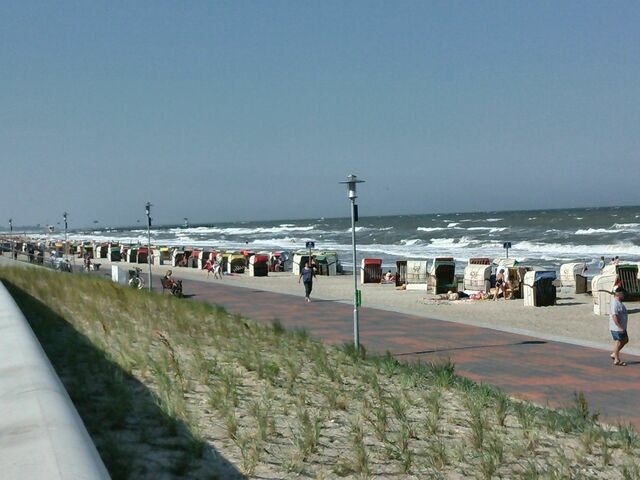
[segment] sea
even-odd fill
[[[488,257],[492,259],[506,256],[505,243],[510,242],[509,256],[524,264],[558,270],[561,264],[573,261],[584,262],[594,267],[601,255],[608,261],[616,255],[623,261],[640,262],[640,207],[595,208],[427,214],[361,217],[356,225],[356,235],[358,262],[363,258],[382,258],[384,268],[394,268],[397,259],[432,259],[436,257],[454,257],[461,270],[470,257]],[[151,230],[151,243],[157,245],[208,247],[225,250],[249,249],[255,251],[285,250],[290,252],[305,248],[306,242],[314,241],[316,250],[337,251],[342,265],[349,269],[352,265],[351,218],[315,218],[307,219],[219,223],[215,221],[187,226],[181,225],[154,226]],[[132,227],[74,230],[69,232],[69,240],[114,241],[133,244],[147,244],[147,228],[138,225]]]

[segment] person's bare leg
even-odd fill
[[[613,351],[612,356],[614,363],[620,363],[619,354],[621,347],[621,342],[617,340],[613,342]]]
[[[618,356],[618,361],[619,359],[619,354],[620,352],[628,342],[628,338],[622,339],[624,340],[619,341]]]
[[[619,340],[614,342],[614,345],[612,357],[615,364],[617,364],[621,363],[620,357],[619,356],[620,352],[624,346],[628,343],[628,339],[623,339],[625,340]]]

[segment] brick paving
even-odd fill
[[[516,397],[555,407],[571,405],[575,392],[583,391],[592,410],[600,412],[602,419],[610,423],[631,423],[640,429],[640,357],[622,354],[628,367],[614,367],[606,351],[504,332],[485,328],[369,308],[360,308],[360,340],[369,352],[390,352],[400,360],[429,362],[440,359],[451,359],[458,373],[473,379],[497,386]],[[237,313],[260,322],[270,323],[277,319],[287,328],[304,328],[315,336],[335,345],[353,341],[353,306],[348,304],[319,300],[309,303],[304,302],[302,286],[298,296],[227,285],[222,281],[196,281],[184,280],[184,291],[199,300],[216,303],[231,313]]]

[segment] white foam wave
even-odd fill
[[[587,229],[580,229],[575,232],[575,235],[585,235],[600,234],[619,233],[623,230],[619,229],[615,229],[593,228],[589,228]]]
[[[609,254],[632,257],[636,258],[640,256],[640,246],[627,242],[605,245],[582,245],[560,244],[555,243],[545,244],[525,241],[521,241],[513,245],[513,252],[544,254],[562,258],[575,258],[583,256],[597,256]]]
[[[452,222],[447,225],[447,228],[454,228],[458,226],[459,224],[459,222]]]
[[[401,246],[402,245],[410,246],[419,245],[423,243],[424,242],[420,239],[404,239],[400,241]]]
[[[489,218],[484,221],[489,222],[496,222],[501,221],[504,219],[502,218]]]
[[[457,238],[440,238],[432,239],[431,242],[432,246],[436,247],[457,248],[463,248],[475,243],[479,243],[465,236]]]
[[[465,230],[472,231],[487,231],[490,233],[496,233],[501,232],[507,230],[507,227],[470,227]]]
[[[419,231],[428,232],[441,231],[446,229],[443,227],[417,227],[416,230]]]
[[[204,227],[182,228],[173,228],[166,231],[177,236],[184,235],[225,235],[229,236],[234,235],[238,236],[243,235],[270,234],[274,234],[292,232],[309,232],[314,230],[317,227],[314,225],[310,226],[284,226],[262,227],[251,228],[241,227]]]
[[[630,229],[634,230],[640,228],[640,223],[616,223],[611,227],[613,228],[623,230]]]

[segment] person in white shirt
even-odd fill
[[[629,341],[627,330],[628,313],[626,308],[622,301],[624,298],[624,289],[620,287],[614,292],[614,297],[611,302],[610,309],[609,327],[613,340],[613,350],[611,357],[615,366],[627,366],[626,362],[621,362],[619,355],[620,351]]]

